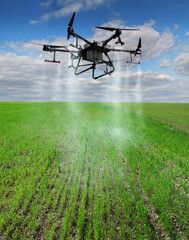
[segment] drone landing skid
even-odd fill
[[[102,61],[96,61],[95,59],[95,55],[93,51],[93,63],[85,64],[80,64],[81,59],[83,58],[83,54],[80,55],[82,56],[80,56],[76,67],[75,70],[74,74],[77,75],[79,75],[83,73],[92,69],[92,75],[93,79],[97,79],[103,76],[107,75],[111,75],[111,73],[113,73],[115,69],[113,64],[108,55],[109,54],[105,54],[108,59],[108,61],[100,60]],[[106,69],[103,74],[97,75],[95,75],[96,70],[96,66],[101,64],[106,64]],[[80,67],[88,67],[83,70],[79,71],[78,71]],[[108,66],[109,67],[113,68],[110,70],[108,70]]]
[[[56,51],[52,51],[54,52],[53,59],[54,60],[45,60],[44,62],[58,63],[60,64],[60,61],[56,61],[55,59],[56,55]]]
[[[60,61],[56,61],[52,60],[53,61],[49,60],[45,60],[45,62],[58,63],[60,63]]]
[[[97,76],[95,76],[95,68],[93,68],[93,72],[92,75],[93,79],[97,79],[106,75],[110,75],[111,77],[111,75],[114,71],[114,67],[112,63],[112,66],[111,64],[112,70],[108,70],[107,66],[108,68],[109,64],[108,62],[108,64],[106,63],[105,62],[106,66],[106,69],[103,74],[101,74]],[[102,63],[104,63],[103,61]],[[100,62],[99,64],[101,64]]]
[[[130,61],[126,61],[126,63],[131,64],[140,64],[140,61],[136,62]]]

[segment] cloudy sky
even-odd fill
[[[183,0],[84,0],[34,0],[30,1],[20,0],[1,1],[0,16],[0,101],[102,101],[115,102],[119,101],[126,102],[189,102],[189,23],[188,19],[189,7],[189,0]],[[73,69],[69,68],[70,58],[68,53],[57,54],[57,60],[61,60],[61,64],[45,63],[43,59],[52,59],[51,53],[42,52],[42,46],[34,45],[24,42],[29,41],[39,43],[69,45],[75,41],[72,37],[68,42],[66,38],[68,24],[74,10],[76,13],[75,21],[73,25],[75,32],[91,40],[103,40],[111,36],[112,32],[96,29],[95,26],[133,27],[140,28],[140,31],[132,32],[123,32],[122,39],[126,44],[122,47],[115,45],[115,39],[110,46],[125,49],[135,49],[139,38],[142,37],[142,56],[140,65],[127,65],[128,54],[123,53],[111,55],[112,59],[123,60],[115,63],[115,72],[111,75],[96,80],[92,79],[90,72],[77,76],[73,75]]]

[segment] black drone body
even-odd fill
[[[43,45],[43,51],[53,52],[54,56],[52,61],[46,59],[45,62],[61,63],[55,60],[55,56],[56,52],[69,52],[71,55],[71,66],[74,70],[74,74],[77,75],[81,74],[89,70],[92,70],[92,77],[95,79],[99,78],[108,74],[111,75],[115,69],[112,61],[109,56],[109,52],[124,52],[130,54],[130,61],[127,61],[127,63],[140,64],[140,62],[133,62],[132,56],[141,55],[141,37],[139,40],[137,48],[134,50],[118,49],[110,48],[108,44],[110,41],[117,38],[116,44],[121,44],[122,47],[124,44],[121,39],[121,35],[123,30],[131,31],[135,31],[140,29],[125,29],[106,27],[95,27],[97,28],[113,32],[115,33],[109,38],[105,40],[100,42],[96,41],[91,42],[76,33],[73,28],[73,24],[75,16],[75,12],[74,12],[70,21],[68,25],[67,34],[68,41],[71,35],[76,38],[76,45],[70,44],[71,47],[75,48],[75,50],[70,50],[65,46],[47,45]],[[105,65],[105,69],[103,74],[96,75],[96,69],[97,65]],[[78,39],[84,40],[85,44],[83,48],[78,45]],[[78,61],[76,65],[74,65],[74,61]],[[83,60],[84,64],[80,64]],[[33,44],[42,45],[35,43]]]

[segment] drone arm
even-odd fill
[[[119,52],[125,52],[133,54],[135,53],[135,50],[130,50],[116,49],[108,49],[109,53],[110,51]]]
[[[79,35],[72,30],[70,31],[70,35],[71,35],[84,41],[89,44],[93,44],[91,42]]]
[[[142,51],[141,50],[142,44],[141,43],[141,39],[140,37],[136,50],[131,50],[117,49],[108,49],[108,51],[121,52],[127,52],[131,54],[134,54],[136,56],[137,55],[141,55]]]
[[[140,49],[134,50],[129,50],[115,49],[109,49],[109,51],[119,52],[123,52],[130,53],[130,61],[127,61],[127,63],[140,64],[139,60],[138,62],[133,62],[132,54],[133,55],[137,56],[135,55],[141,55],[141,53]]]
[[[50,52],[57,52],[55,51],[62,52],[69,52],[69,50],[59,49],[43,49],[43,51]]]
[[[60,49],[52,48],[54,49],[50,48],[47,48],[43,49],[43,51],[52,52],[65,52],[74,53],[78,53],[78,51],[71,50],[65,49]]]
[[[124,52],[136,55],[141,55],[141,50],[129,50],[115,49],[108,49],[109,51],[118,52]]]
[[[103,42],[103,46],[106,46],[108,43],[109,42],[119,36],[116,35],[118,34],[115,34],[113,35],[109,38]]]
[[[61,52],[65,52],[74,53],[78,53],[78,51],[70,50],[66,49],[68,50],[64,50],[56,49],[56,51]]]

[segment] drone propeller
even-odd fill
[[[129,29],[131,28],[127,29],[128,28],[124,29],[119,28],[105,27],[95,27],[97,28],[110,31],[120,30],[124,30],[131,31],[129,30],[134,31],[141,30],[139,29]]]
[[[95,27],[97,28],[110,31],[114,31],[115,29],[116,28],[104,27]]]
[[[75,15],[76,12],[74,12],[70,21],[68,25],[70,27],[72,27]]]
[[[70,37],[70,30],[72,30],[72,26],[74,21],[75,15],[76,12],[74,12],[70,21],[68,25],[67,33],[67,37],[68,41]]]
[[[44,46],[52,48],[66,48],[66,46],[62,46],[52,45],[44,45]]]
[[[25,42],[33,44],[47,47],[54,48],[66,48],[66,46],[59,46],[55,45],[41,44],[28,41],[25,41]]]
[[[140,37],[136,51],[140,50],[142,46],[141,42],[141,38]]]
[[[142,44],[141,43],[141,39],[140,37],[136,50],[132,52],[136,57],[137,53],[139,55],[141,55],[141,50]]]

